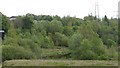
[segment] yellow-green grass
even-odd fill
[[[53,49],[40,49],[42,50],[41,55],[41,56],[45,57],[43,56],[52,56],[59,55],[63,55],[69,53],[69,49],[65,48],[55,49],[57,48]]]
[[[9,61],[5,61],[3,64],[3,66],[118,66],[118,61],[116,60],[117,61],[109,60],[11,60]]]

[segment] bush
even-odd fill
[[[33,52],[36,57],[40,57],[41,55],[41,50],[40,49],[41,45],[37,37],[33,37],[30,39],[19,39],[19,43],[18,41],[19,46],[24,47],[26,49],[28,49]]]
[[[52,48],[54,45],[53,41],[50,36],[46,36],[45,38],[44,36],[44,40],[42,44],[41,45],[42,48]]]
[[[109,56],[104,54],[100,56],[98,56],[99,61],[100,60],[108,60],[109,58]]]
[[[4,45],[3,44],[2,50],[3,48],[2,55],[2,59],[3,61],[7,60],[18,59],[30,59],[35,57],[31,51],[23,48],[23,47],[18,46]]]
[[[69,36],[73,35],[74,32],[73,31],[72,27],[65,26],[63,30],[63,34],[67,35],[65,36]]]
[[[116,42],[110,39],[107,39],[107,43],[106,41],[107,45],[107,46],[109,49],[112,45],[115,46],[117,45]]]
[[[60,33],[57,32],[53,35],[52,36],[53,40],[55,45],[60,46],[62,46],[67,47],[68,45],[68,40],[67,36],[64,35]]]
[[[81,41],[80,51],[81,55],[80,53],[80,59],[87,60],[85,59],[89,60],[93,60],[97,59],[97,54],[95,54],[95,52],[91,50],[92,46],[90,40],[86,39],[83,39],[82,43]]]
[[[51,33],[54,34],[56,32],[60,32],[60,34],[63,30],[63,26],[61,22],[56,20],[52,20],[49,25],[48,25],[46,29],[47,33]]]
[[[118,58],[118,54],[117,47],[113,46],[112,46],[107,50],[107,54],[105,54],[109,57],[108,58],[112,60],[112,59],[117,60]]]
[[[93,51],[89,50],[85,50],[87,51],[82,51],[81,56],[80,54],[80,59],[85,60],[96,60],[97,58],[97,53],[96,55]]]
[[[80,59],[81,52],[82,50],[81,49],[81,45],[82,47],[81,43],[83,39],[82,35],[80,34],[74,34],[70,39],[68,43],[69,44],[69,48],[71,52],[71,57],[74,59]]]

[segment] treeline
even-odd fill
[[[117,44],[118,42],[118,26],[117,19],[114,18],[108,19],[107,16],[101,19],[95,17],[91,15],[84,17],[84,19],[82,19],[74,17],[67,16],[62,18],[56,15],[56,16],[45,15],[41,15],[27,14],[23,16],[17,16],[14,20],[10,20],[9,18],[2,14],[2,30],[6,31],[5,32],[5,37],[4,37],[2,42],[3,42],[1,46],[2,46],[2,56],[3,61],[7,60],[18,59],[39,59],[43,56],[41,55],[43,51],[42,49],[55,49],[53,48],[59,49],[59,47],[65,48],[69,50],[69,56],[66,56],[68,57],[64,59],[69,59],[88,60],[114,60],[118,58]]]

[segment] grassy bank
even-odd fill
[[[3,64],[3,66],[118,66],[118,61],[114,61],[110,60],[111,61],[106,60],[108,61],[102,60],[12,60],[8,61],[5,61]]]

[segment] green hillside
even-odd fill
[[[28,12],[28,14],[21,16],[15,16],[14,19],[6,16],[3,13],[1,17],[2,21],[1,26],[3,27],[0,29],[5,31],[6,32],[2,35],[5,37],[2,37],[2,60],[3,62],[9,60],[30,60],[41,59],[46,60],[50,59],[55,60],[61,59],[62,60],[117,60],[118,56],[118,37],[118,25],[117,21],[119,21],[115,18],[108,19],[106,15],[102,19],[94,17],[95,16],[90,15],[86,16],[82,19],[74,17],[67,16],[65,17],[45,15],[39,15],[29,14]]]

